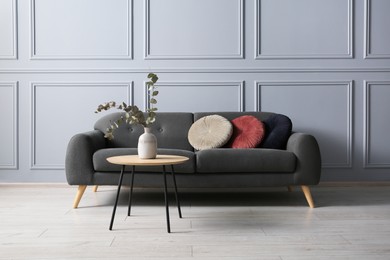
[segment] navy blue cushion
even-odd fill
[[[276,114],[269,117],[263,121],[265,128],[265,137],[260,146],[261,148],[282,149],[286,148],[287,141],[291,134],[292,128],[292,122],[286,115]]]

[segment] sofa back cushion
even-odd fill
[[[152,133],[156,136],[158,148],[164,148],[179,149],[193,151],[192,147],[189,143],[187,137],[189,129],[193,122],[193,113],[180,113],[158,112],[156,117],[156,121],[151,125]],[[114,140],[107,140],[107,148],[124,148],[137,147],[139,137],[144,131],[142,125],[135,125],[121,124],[114,132]],[[119,112],[115,113],[111,113],[100,118],[95,124],[94,128],[103,132],[105,132],[110,123],[116,121],[125,112]]]
[[[275,113],[267,112],[253,112],[247,111],[249,112],[202,112],[194,113],[194,121],[195,121],[202,117],[210,115],[219,115],[231,121],[234,119],[244,115],[248,115],[253,116],[260,120],[260,121],[264,121],[264,120],[272,115],[276,114]]]

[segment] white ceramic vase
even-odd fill
[[[144,128],[144,133],[139,137],[138,144],[138,155],[140,159],[152,159],[156,158],[157,152],[157,139],[154,134],[151,133],[151,128],[145,127]]]

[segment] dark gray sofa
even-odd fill
[[[157,115],[156,121],[151,127],[158,140],[158,154],[169,154],[186,156],[190,158],[188,162],[175,166],[175,170],[178,188],[232,188],[277,187],[282,186],[286,187],[301,186],[310,207],[314,207],[309,186],[318,184],[321,172],[321,158],[319,148],[316,140],[312,135],[301,133],[292,133],[287,142],[286,150],[261,148],[247,149],[241,149],[223,148],[195,151],[188,141],[187,136],[191,125],[198,119],[206,115],[217,114],[231,120],[242,115],[251,115],[263,121],[273,114],[268,112],[231,112],[189,113],[168,113],[162,112]],[[111,141],[104,138],[104,132],[108,126],[110,121],[115,121],[123,113],[119,112],[105,115],[97,121],[93,131],[77,134],[71,138],[67,149],[65,166],[67,182],[71,185],[78,185],[78,191],[72,207],[77,208],[86,187],[90,185],[95,186],[95,192],[98,185],[118,185],[120,166],[107,163],[106,158],[111,156],[137,154],[137,146],[138,138],[143,132],[143,128],[138,125],[131,125],[123,124],[114,133],[115,138]],[[134,185],[140,187],[161,187],[162,183],[161,167],[146,167],[136,169],[143,174],[137,174]],[[125,175],[124,183],[129,183],[129,176]]]

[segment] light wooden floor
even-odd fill
[[[317,208],[309,209],[300,188],[291,193],[282,188],[274,189],[260,189],[255,192],[198,192],[186,191],[181,193],[183,218],[179,220],[176,208],[171,205],[171,234],[166,233],[164,202],[162,190],[135,190],[133,213],[132,217],[126,217],[128,189],[124,189],[121,196],[113,231],[108,230],[115,194],[115,187],[100,187],[97,193],[92,193],[92,187],[88,187],[78,209],[71,209],[74,196],[77,188],[59,184],[52,185],[36,184],[32,185],[0,184],[0,259],[273,259],[284,260],[327,259],[338,260],[344,259],[363,260],[390,259],[390,185],[374,185],[320,186],[311,188]]]

